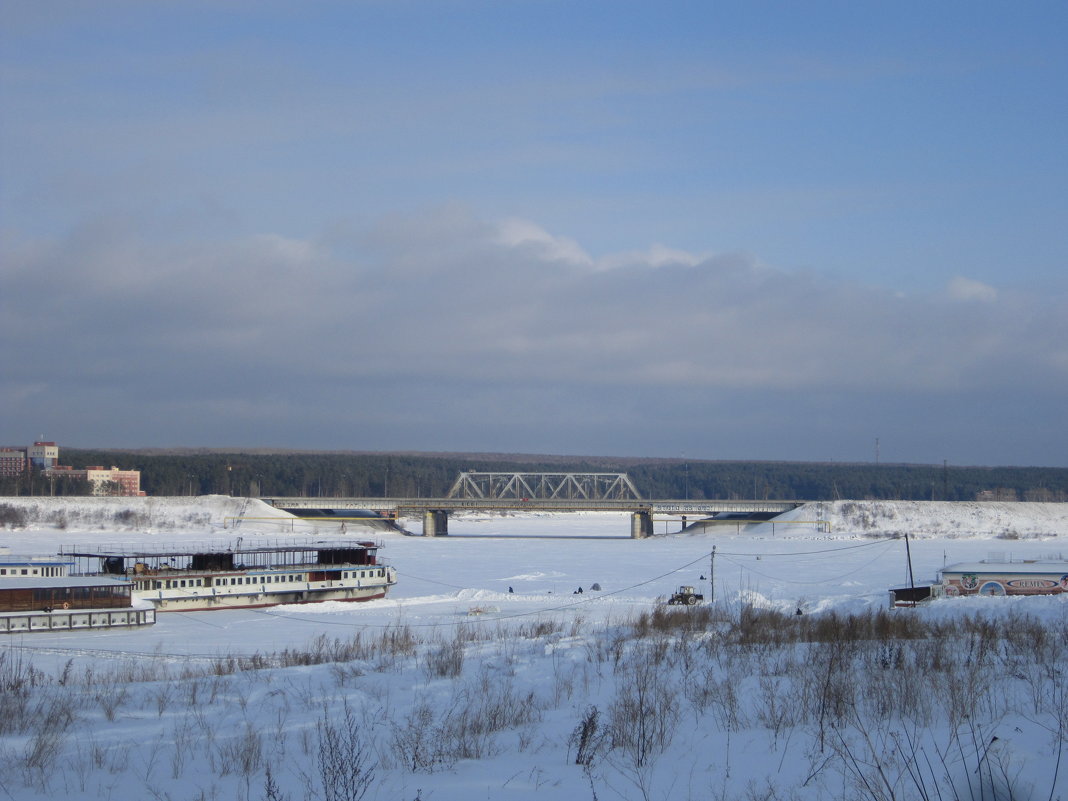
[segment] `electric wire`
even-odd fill
[[[835,576],[809,580],[783,578],[759,571],[743,563],[727,557],[723,558],[728,562],[756,575],[775,581],[791,584],[812,585],[838,581],[861,571],[880,559],[885,554],[892,542],[888,541],[884,543],[879,543],[887,546],[870,560],[845,573]]]

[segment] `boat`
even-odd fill
[[[370,541],[250,543],[239,540],[231,547],[221,549],[217,546],[179,546],[137,550],[122,547],[62,548],[60,554],[75,561],[74,575],[107,576],[130,583],[133,598],[148,601],[160,612],[248,608],[333,601],[364,601],[383,598],[398,578],[394,568],[382,562],[377,554],[380,545]]]
[[[133,599],[131,584],[111,577],[70,577],[67,570],[74,564],[67,559],[34,556],[18,557],[4,554],[0,558],[0,634],[142,626],[154,624],[156,611],[152,604]]]
[[[934,598],[966,596],[1021,596],[1054,595],[1068,592],[1068,561],[1059,559],[1012,561],[995,559],[973,562],[963,562],[945,566],[939,572],[937,579],[932,584],[890,589],[891,606],[911,606]]]

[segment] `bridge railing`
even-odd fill
[[[641,500],[641,495],[625,473],[526,473],[504,472],[462,472],[454,483],[447,496],[451,499],[506,500]]]

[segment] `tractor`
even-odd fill
[[[667,603],[670,605],[682,605],[693,606],[704,599],[703,595],[696,592],[694,586],[683,585],[670,597]]]

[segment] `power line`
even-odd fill
[[[827,582],[836,581],[856,573],[866,568],[882,557],[893,541],[889,541],[884,543],[887,547],[870,560],[859,566],[841,575],[811,580],[788,579],[775,576],[756,570],[744,564],[728,558],[727,561],[738,566],[747,571],[768,579],[785,583],[811,585],[829,583]]]

